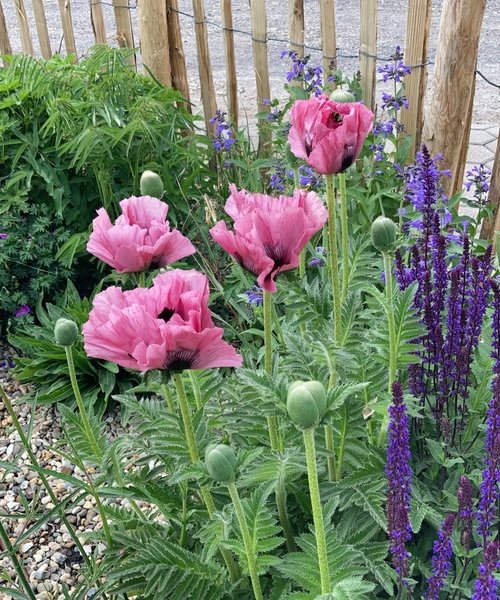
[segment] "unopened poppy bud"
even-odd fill
[[[140,187],[141,195],[146,196],[150,196],[156,198],[161,199],[164,191],[164,186],[162,180],[159,175],[152,171],[146,169],[141,176],[140,181]]]
[[[291,420],[300,429],[307,429],[315,427],[319,424],[325,413],[327,406],[326,390],[321,382],[317,381],[297,381],[290,386],[287,397],[287,411]]]
[[[234,481],[237,464],[237,458],[234,452],[229,446],[222,444],[210,444],[207,448],[205,454],[205,463],[207,470],[212,478],[218,482],[225,483]]]
[[[57,320],[54,329],[54,336],[57,344],[61,346],[68,347],[72,346],[76,342],[78,338],[79,332],[78,328],[75,322],[65,318],[61,318]]]
[[[388,252],[393,249],[398,233],[398,227],[396,223],[387,217],[380,216],[372,223],[371,230],[372,245],[381,252]]]
[[[351,103],[355,102],[355,97],[350,91],[340,89],[336,89],[331,93],[330,98],[332,101],[340,103]]]

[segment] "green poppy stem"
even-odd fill
[[[385,252],[383,254],[385,278],[386,304],[387,306],[386,311],[389,341],[389,364],[388,387],[389,399],[392,393],[392,383],[396,380],[397,370],[397,340],[394,313],[393,283],[392,268],[392,263],[391,256]],[[385,444],[389,422],[389,415],[385,413],[380,429],[378,439],[378,446],[381,447]]]
[[[7,534],[2,523],[0,521],[0,551],[4,547],[8,554],[12,562],[20,583],[24,589],[27,596],[30,600],[36,600],[37,597],[34,592],[29,582],[28,577],[21,562],[20,562]]]
[[[58,510],[59,516],[66,527],[70,536],[78,549],[86,564],[90,568],[92,564],[90,559],[75,531],[72,525],[68,520],[65,514],[64,509],[57,498],[40,465],[36,456],[31,449],[31,445],[24,431],[14,410],[11,402],[8,396],[2,386],[0,386],[0,396],[26,452],[33,466],[36,470],[41,481],[51,501]]]
[[[188,448],[190,459],[193,464],[199,461],[200,456],[192,421],[191,414],[181,374],[175,372],[172,376],[176,390],[184,428],[184,432]],[[227,549],[219,548],[222,555],[233,583],[239,579],[239,571],[232,555]],[[200,490],[210,518],[216,511],[216,507],[208,486],[201,486]]]
[[[301,279],[305,276],[305,261],[306,247],[300,252],[299,259],[299,275]],[[297,166],[293,168],[294,180],[294,185],[295,189],[300,189],[299,169]]]
[[[140,271],[142,272],[137,273],[137,281],[138,287],[143,288],[147,287],[146,286],[146,275],[144,271]]]
[[[263,596],[257,569],[256,555],[253,548],[251,535],[249,531],[240,497],[234,482],[227,482],[227,486],[236,514],[243,540],[247,559],[247,564],[254,594],[255,600],[263,600]]]
[[[169,385],[163,384],[162,386],[162,390],[164,398],[166,402],[168,410],[171,415],[176,415],[177,413],[176,407],[170,390],[168,386]]]
[[[325,175],[328,222],[327,230],[328,232],[328,258],[331,283],[333,298],[334,324],[334,341],[337,342],[341,337],[342,316],[341,313],[341,293],[339,281],[337,240],[336,225],[336,202],[334,186],[334,176],[330,174]]]
[[[343,172],[338,174],[339,187],[340,193],[341,217],[341,250],[342,272],[342,283],[341,302],[343,303],[346,298],[348,289],[350,272],[349,257],[349,243],[348,224],[347,201],[345,172]]]
[[[87,438],[93,449],[96,454],[99,455],[101,451],[97,441],[84,404],[79,388],[74,363],[72,351],[72,347],[68,346],[65,346],[65,351],[70,379],[74,395],[82,420],[83,427]]]
[[[330,576],[328,560],[326,539],[321,502],[319,488],[316,460],[315,442],[314,438],[315,432],[315,428],[310,428],[303,431],[304,444],[305,448],[310,497],[312,509],[314,526],[321,586],[321,593],[324,594],[331,592],[330,581]]]
[[[272,373],[272,325],[272,293],[263,289],[263,302],[264,324],[264,368],[267,373]],[[267,416],[268,431],[272,450],[283,451],[283,443],[280,439],[279,431],[278,418],[274,415]]]

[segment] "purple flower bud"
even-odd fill
[[[19,318],[23,317],[31,313],[31,309],[29,305],[25,304],[23,304],[16,309],[15,314],[16,317]]]
[[[489,542],[484,551],[483,560],[479,568],[479,575],[474,584],[474,591],[471,600],[498,600],[498,581],[494,576],[495,571],[500,568],[499,553],[499,541]]]

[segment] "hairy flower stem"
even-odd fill
[[[315,432],[315,428],[310,428],[303,431],[309,487],[317,549],[321,586],[321,593],[324,594],[331,592],[329,567],[325,532],[319,488],[316,459],[315,442],[314,438]]]
[[[341,221],[341,247],[342,269],[342,280],[341,303],[345,301],[347,295],[349,282],[349,251],[348,218],[347,205],[346,182],[345,172],[343,172],[338,174],[339,187],[340,193]]]
[[[299,259],[299,275],[301,279],[305,276],[305,264],[306,247],[300,252]],[[293,169],[294,179],[294,189],[300,189],[299,169],[296,165]]]
[[[147,287],[146,286],[146,276],[144,271],[140,271],[142,272],[137,273],[137,283],[138,287],[143,288]]]
[[[392,383],[396,380],[397,368],[397,340],[394,313],[392,262],[391,256],[385,252],[383,254],[384,268],[386,283],[386,311],[389,341],[389,364],[388,387],[389,399],[392,393]],[[378,446],[382,447],[386,440],[389,417],[388,413],[384,416],[378,438]]]
[[[263,290],[263,302],[264,324],[264,344],[265,348],[264,363],[265,370],[268,374],[272,374],[272,295],[269,291]],[[283,451],[283,442],[280,438],[278,422],[277,416],[273,415],[267,417],[268,431],[272,450]]]
[[[72,347],[65,346],[65,351],[67,362],[70,379],[73,391],[78,407],[87,439],[91,445],[94,452],[99,455],[101,451],[93,430],[80,392],[75,370],[72,351]]]
[[[0,396],[7,411],[17,432],[25,450],[27,453],[32,465],[37,472],[40,479],[51,501],[58,510],[59,516],[66,527],[70,536],[75,544],[88,567],[93,566],[87,553],[84,549],[72,525],[68,520],[61,505],[53,491],[40,465],[36,456],[31,449],[30,443],[24,432],[10,400],[2,386],[0,386]]]
[[[334,187],[334,177],[331,173],[325,176],[328,217],[328,224],[327,228],[328,234],[328,253],[331,283],[333,298],[334,324],[334,341],[337,342],[341,337],[341,293],[339,281],[336,224],[336,201]]]
[[[177,412],[175,404],[173,400],[169,387],[165,384],[162,385],[162,390],[164,398],[166,402],[168,410],[171,415],[176,415]]]
[[[176,390],[183,423],[185,436],[191,461],[194,464],[199,461],[200,456],[198,446],[195,435],[190,411],[184,386],[181,373],[174,373],[172,376]],[[239,579],[239,570],[230,552],[226,549],[220,548],[220,552],[224,560],[233,583]],[[207,486],[201,486],[200,490],[210,518],[216,511],[216,507],[209,489]]]
[[[263,294],[264,328],[265,358],[264,365],[266,372],[272,374],[272,294],[264,289]],[[279,483],[275,491],[276,502],[279,518],[286,540],[288,550],[292,552],[295,546],[293,531],[289,519],[286,506],[286,490],[284,484]],[[269,436],[272,450],[282,452],[284,448],[283,441],[279,431],[278,417],[270,414],[267,418]]]
[[[12,562],[20,583],[24,589],[28,598],[31,600],[36,600],[37,597],[34,592],[29,582],[28,577],[21,562],[20,562],[7,534],[2,523],[0,521],[0,551],[4,547]]]
[[[252,544],[252,539],[249,531],[240,497],[234,482],[228,482],[227,486],[236,514],[241,532],[246,553],[248,568],[254,594],[255,600],[263,600],[263,597],[258,574],[256,556]]]
[[[94,453],[98,456],[101,454],[101,449],[93,431],[80,391],[77,379],[73,358],[72,347],[65,346],[65,351],[70,379],[73,391],[82,420],[83,426],[87,440],[91,446]],[[89,482],[90,487],[93,496],[103,524],[103,529],[106,535],[106,539],[109,546],[113,543],[112,542],[109,526],[104,508],[100,500],[98,493],[93,484],[93,482],[86,472],[85,468],[83,468]]]

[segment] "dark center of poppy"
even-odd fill
[[[171,371],[181,371],[194,368],[198,357],[198,351],[189,349],[180,349],[172,351],[166,353],[164,365],[164,369]]]
[[[331,111],[333,112],[329,115],[325,124],[329,129],[335,129],[337,128],[341,125],[343,120],[343,116],[337,112],[333,111]]]
[[[280,245],[272,246],[268,245],[264,245],[264,250],[265,248],[266,255],[274,261],[274,269],[277,269],[284,265],[287,261],[286,252],[284,248]]]
[[[165,307],[156,318],[161,319],[167,322],[170,320],[175,313],[175,311],[166,307]]]

